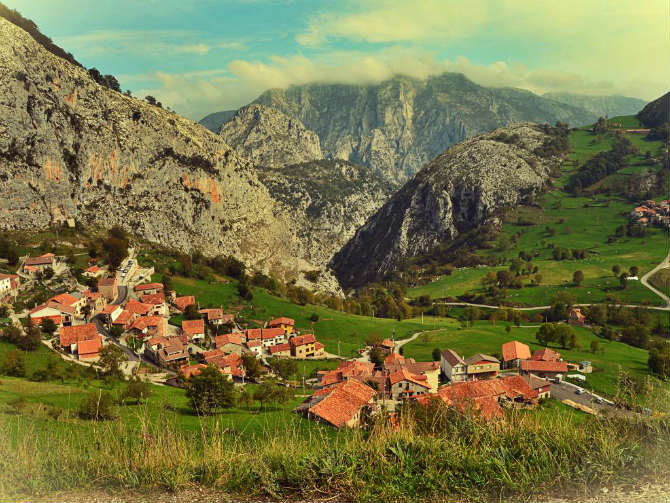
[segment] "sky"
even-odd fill
[[[480,85],[520,87],[537,93],[563,91],[598,95],[619,94],[652,100],[670,89],[670,1],[662,0],[191,0],[1,0],[37,23],[38,28],[85,65],[116,76],[123,89],[129,89],[137,96],[152,95],[181,114],[196,120],[211,112],[237,108],[253,100],[266,89],[318,81],[361,84],[376,83],[400,73],[421,79],[447,71],[461,72]]]

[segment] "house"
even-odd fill
[[[532,406],[536,404],[538,395],[521,376],[516,375],[497,379],[458,382],[441,387],[436,395],[424,395],[415,399],[420,403],[427,404],[434,400],[439,400],[449,406],[453,407],[462,412],[474,412],[487,419],[503,416],[502,407],[511,407]]]
[[[195,375],[199,375],[203,369],[207,367],[206,365],[198,363],[199,364],[186,365],[179,367],[179,372],[183,375],[184,379],[189,379]]]
[[[194,320],[182,320],[182,333],[185,337],[188,342],[195,341],[204,341],[205,337],[205,324],[203,319],[198,319]]]
[[[500,369],[500,361],[489,355],[478,353],[465,360],[467,367],[467,376],[469,380],[476,379],[487,379],[496,377],[498,372]]]
[[[285,342],[285,332],[283,328],[279,327],[272,328],[265,328],[261,330],[261,341],[264,347],[268,347]]]
[[[131,311],[123,310],[121,312],[111,323],[114,326],[120,326],[125,330],[130,327],[137,317],[137,316],[130,312]]]
[[[260,328],[256,329],[248,329],[244,331],[246,341],[256,340],[261,341],[261,333],[262,333]]]
[[[317,340],[314,345],[314,357],[317,358],[321,357],[325,355],[325,346]]]
[[[293,357],[300,358],[304,358],[313,357],[315,353],[315,344],[316,340],[313,334],[305,334],[307,335],[293,336],[288,340],[291,347],[291,353]]]
[[[538,377],[533,374],[526,374],[522,376],[528,384],[532,389],[538,393],[538,398],[544,398],[548,399],[551,395],[551,382],[545,379]]]
[[[561,355],[557,352],[548,348],[545,348],[534,351],[531,357],[531,360],[536,361],[561,361]]]
[[[167,304],[165,300],[165,295],[161,292],[151,294],[145,294],[141,295],[140,300],[142,304],[151,306],[150,314],[158,316],[163,316],[167,317],[169,314],[169,310]]]
[[[256,355],[257,357],[262,355],[263,353],[263,346],[261,340],[257,339],[253,339],[247,341],[246,345],[249,350],[250,351]]]
[[[408,398],[430,392],[431,387],[426,377],[421,375],[414,374],[408,371],[406,367],[401,367],[400,369],[389,374],[389,386],[391,398],[395,400]]]
[[[27,256],[23,263],[22,270],[26,275],[34,276],[42,272],[48,268],[55,269],[57,262],[56,256],[52,253],[47,253],[37,257],[33,257]]]
[[[502,352],[503,368],[518,368],[522,360],[527,360],[531,358],[530,349],[527,345],[517,341],[510,341],[502,345]]]
[[[0,273],[0,301],[8,297],[14,297],[17,295],[20,282],[19,276],[14,274],[8,274]]]
[[[193,305],[197,305],[196,300],[194,296],[184,296],[175,298],[174,303],[175,306],[179,311],[184,312],[188,306]]]
[[[119,316],[123,311],[122,305],[114,304],[109,304],[102,307],[101,314],[107,323],[113,323]]]
[[[163,284],[159,283],[148,283],[144,284],[139,284],[134,287],[134,291],[139,295],[150,294],[155,294],[161,292],[163,292],[164,288]]]
[[[233,325],[234,323],[234,314],[224,314],[222,308],[207,308],[205,309],[201,309],[200,312],[205,318],[207,322],[214,326],[217,326],[226,324]]]
[[[203,352],[203,356],[206,363],[217,366],[221,371],[231,379],[243,379],[245,375],[243,368],[243,362],[240,355],[234,354],[225,355],[222,351],[218,349]]]
[[[118,286],[116,277],[111,278],[102,276],[98,278],[97,286],[100,293],[109,301],[116,299],[118,295]]]
[[[572,325],[585,326],[585,317],[582,313],[580,308],[572,308],[568,314],[568,323]]]
[[[91,308],[91,315],[94,315],[102,311],[106,304],[106,300],[103,295],[99,292],[93,292],[89,290],[84,290],[83,294],[86,300],[86,304]]]
[[[77,318],[81,318],[82,316],[81,312],[83,307],[87,304],[86,299],[83,295],[80,294],[77,296],[71,294],[63,293],[50,298],[47,302],[49,304],[53,303],[55,308],[60,309],[55,305],[68,307],[74,310],[74,314]]]
[[[62,327],[59,334],[59,341],[60,345],[63,349],[67,349],[72,353],[78,355],[80,359],[93,358],[97,357],[101,346],[101,336],[98,334],[97,327],[93,322],[88,324],[72,326]]]
[[[384,362],[384,366],[387,367],[394,364],[401,364],[405,362],[405,358],[401,355],[396,353],[391,353],[385,357]]]
[[[135,299],[129,299],[125,305],[124,309],[132,314],[135,318],[141,316],[145,316],[150,315],[153,309],[153,305],[143,303]]]
[[[354,428],[359,426],[364,418],[374,410],[373,399],[377,393],[374,389],[356,380],[352,379],[318,390],[295,409],[294,412],[302,414],[308,418],[329,424],[337,428],[346,427]]]
[[[159,316],[142,316],[137,318],[136,318],[128,330],[135,336],[138,337],[143,338],[155,336],[165,336],[167,329],[167,320]]]
[[[157,336],[149,338],[145,346],[144,352],[147,357],[151,359],[157,364],[163,367],[168,367],[177,368],[183,364],[188,363],[189,357],[189,353],[178,337],[168,337]]]
[[[287,337],[294,332],[294,327],[295,323],[294,319],[286,317],[281,317],[270,320],[268,323],[268,328],[281,328]]]
[[[82,275],[91,278],[96,278],[104,274],[105,273],[104,269],[101,268],[96,265],[93,265],[83,270]]]
[[[365,381],[374,375],[374,363],[354,360],[341,361],[336,370],[320,371],[318,375],[319,379],[319,385],[322,387],[331,385],[354,377],[360,381]]]
[[[61,304],[55,302],[47,301],[47,303],[34,307],[29,313],[30,318],[33,325],[39,325],[46,319],[51,319],[58,326],[67,326],[72,325],[76,313],[74,308],[72,307]]]
[[[269,347],[269,351],[271,356],[276,357],[287,357],[291,356],[291,348],[290,344],[286,343],[280,343]]]
[[[380,346],[384,349],[389,351],[393,351],[394,347],[394,344],[392,340],[390,339],[385,339],[381,342]]]
[[[460,357],[453,349],[447,349],[441,353],[440,366],[442,374],[451,382],[459,382],[467,380],[467,365],[462,357]]]
[[[227,334],[216,336],[214,340],[215,346],[216,349],[220,349],[224,354],[228,354],[232,353],[241,354],[244,349],[242,335],[235,333]]]
[[[386,369],[390,375],[391,374],[404,368],[411,374],[418,376],[428,384],[430,393],[436,393],[439,385],[440,362],[417,362],[411,358],[407,358],[402,362],[397,362],[386,365]]]
[[[521,366],[520,368],[521,374],[534,374],[539,377],[556,377],[561,378],[563,374],[566,374],[568,370],[568,366],[566,362],[560,361],[541,361],[529,360],[521,362]]]

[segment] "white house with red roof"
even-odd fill
[[[93,358],[97,357],[101,345],[102,339],[98,332],[97,327],[94,323],[64,327],[60,328],[59,339],[60,346],[64,349],[68,349],[71,353],[76,354],[81,358]]]
[[[261,340],[264,347],[268,347],[276,345],[285,342],[285,333],[283,328],[279,327],[273,328],[266,328],[262,329],[261,334]]]
[[[194,320],[182,320],[182,334],[188,342],[199,341],[204,341],[205,337],[205,324],[203,319],[198,319]]]
[[[17,295],[20,282],[19,276],[14,274],[8,274],[0,273],[0,301],[6,298],[13,297]]]

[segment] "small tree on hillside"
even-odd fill
[[[573,283],[578,286],[582,283],[584,279],[584,275],[582,271],[578,270],[573,273]]]
[[[101,348],[99,353],[100,355],[99,363],[106,375],[113,377],[121,377],[122,375],[120,368],[121,363],[125,360],[125,354],[119,347],[113,344],[107,344]]]
[[[196,305],[194,304],[190,304],[192,305],[187,306],[184,311],[184,316],[186,320],[196,320],[201,318],[202,317]]]
[[[149,383],[140,379],[136,377],[130,380],[123,392],[121,398],[123,402],[128,399],[134,400],[137,404],[141,403],[141,400],[148,398],[151,394],[151,387]]]
[[[36,326],[30,326],[25,335],[19,339],[18,344],[19,348],[25,351],[34,351],[38,349],[41,343],[41,338],[40,329]]]
[[[19,350],[15,349],[6,354],[5,360],[0,368],[2,374],[15,377],[25,377],[25,360],[24,353]]]
[[[99,421],[102,420],[110,420],[118,418],[118,409],[115,404],[112,395],[106,391],[98,390],[88,394],[81,403],[79,409],[80,418]]]
[[[235,403],[235,395],[233,383],[215,366],[211,365],[201,370],[200,374],[191,376],[186,385],[186,395],[189,399],[192,407],[198,414],[211,415],[223,409],[233,407]]]
[[[612,272],[614,276],[619,276],[621,272],[621,269],[619,265],[617,264],[616,264],[612,266]]]
[[[441,357],[441,350],[437,347],[433,349],[432,354],[432,360],[435,361],[440,361]]]
[[[245,369],[246,375],[247,378],[254,379],[259,378],[263,371],[263,368],[254,354],[250,352],[245,352],[247,353],[242,354],[242,363]]]
[[[633,276],[637,276],[639,271],[638,267],[636,266],[631,266],[630,269],[630,275]]]
[[[55,323],[52,319],[48,318],[45,319],[41,321],[41,328],[43,332],[47,334],[51,337],[54,333],[56,331],[57,327]]]

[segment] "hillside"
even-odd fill
[[[556,164],[556,159],[544,157],[538,154],[540,148],[553,138],[539,126],[528,124],[517,124],[461,143],[449,149],[416,175],[377,212],[366,223],[333,259],[332,266],[342,286],[357,286],[395,268],[404,260],[415,255],[427,252],[444,242],[455,238],[461,233],[491,220],[501,210],[531,199],[542,191],[548,180],[550,171]]]
[[[579,125],[595,121],[597,115],[580,108],[564,104],[519,89],[489,88],[477,85],[461,74],[447,73],[424,80],[398,76],[375,85],[310,84],[266,91],[253,102],[277,109],[292,118],[300,120],[306,128],[317,133],[325,157],[346,160],[356,164],[370,167],[383,173],[391,180],[404,182],[450,146],[463,140],[511,123],[527,121],[541,123],[567,122],[572,125]]]
[[[199,249],[207,255],[234,254],[252,267],[267,270],[271,268],[288,279],[298,279],[299,271],[314,268],[285,245],[286,237],[294,232],[288,218],[275,203],[257,177],[250,163],[234,153],[222,139],[195,123],[163,109],[126,96],[96,84],[86,71],[47,51],[27,33],[4,19],[0,19],[0,128],[0,228],[39,230],[71,218],[83,226],[109,228],[117,224],[139,237],[185,252]]]
[[[664,95],[646,105],[639,113],[637,117],[646,127],[657,127],[667,122],[670,122],[670,91]]]
[[[549,92],[542,95],[546,98],[573,106],[582,108],[598,116],[607,117],[611,117],[625,115],[633,115],[640,111],[647,103],[643,100],[619,95],[597,96],[563,92]]]
[[[208,115],[199,121],[199,123],[211,131],[217,134],[219,133],[221,126],[233,118],[237,110],[226,110],[224,111],[216,112]]]

